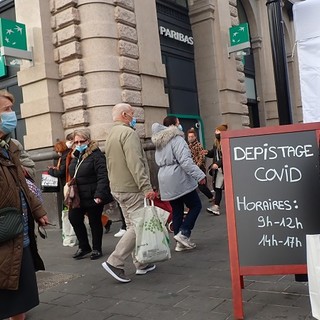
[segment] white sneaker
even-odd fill
[[[195,245],[191,247],[187,247],[178,242],[176,244],[175,251],[178,252],[189,250],[196,248],[196,244],[194,243],[189,243]]]
[[[119,232],[118,231],[115,235],[114,233],[114,237],[122,237],[126,232],[126,230],[124,229],[120,229]]]
[[[211,213],[215,215],[220,215],[220,209],[218,205],[213,205],[213,206],[206,209],[209,213]]]
[[[186,247],[190,249],[193,249],[195,246],[196,245],[189,240],[191,239],[187,237],[181,234],[183,233],[180,232],[174,236],[174,239],[181,244]]]
[[[136,275],[144,275],[149,272],[154,270],[156,267],[156,265],[154,264],[150,264],[145,267],[146,268],[141,269],[137,269],[136,271]]]

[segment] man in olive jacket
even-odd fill
[[[107,160],[107,167],[109,175],[111,192],[121,207],[124,215],[127,227],[127,231],[118,243],[114,251],[102,265],[105,270],[118,281],[123,282],[130,282],[131,280],[124,275],[124,261],[133,251],[135,247],[135,232],[129,214],[144,206],[144,198],[153,199],[155,195],[150,182],[149,173],[149,169],[146,157],[138,135],[134,129],[136,121],[133,108],[129,104],[121,103],[114,106],[112,113],[113,117],[114,125],[107,138],[105,146],[105,152]],[[133,262],[137,270],[136,274],[144,274],[155,269],[155,265],[142,265],[133,258]]]

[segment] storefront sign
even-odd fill
[[[3,77],[7,75],[7,68],[5,64],[4,58],[1,55],[0,57],[0,77]]]
[[[160,34],[161,36],[168,37],[177,41],[185,43],[191,45],[193,45],[193,37],[191,36],[186,35],[180,32],[175,31],[171,29],[161,26],[159,28]]]
[[[229,48],[228,46],[228,52],[229,54],[233,52],[240,51],[251,47],[249,29],[248,23],[244,23],[229,28],[230,46]]]
[[[26,27],[24,24],[9,20],[0,18],[0,54],[5,65],[9,65],[12,66],[17,64],[21,64],[21,60],[30,60],[33,64],[33,52],[27,50],[27,46]]]
[[[232,282],[235,319],[244,319],[242,300],[242,290],[244,286],[244,276],[300,274],[307,274],[306,235],[320,234],[320,217],[319,145],[320,123],[310,123],[239,130],[231,130],[222,134],[222,147],[224,168],[225,196],[230,258],[230,266]]]
[[[249,35],[248,23],[244,23],[230,28],[229,27],[230,45],[233,46],[238,45],[244,43],[250,42]]]
[[[17,22],[1,18],[0,21],[0,42],[1,46],[13,48],[23,50],[27,50],[26,30],[25,25]]]

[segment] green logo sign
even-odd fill
[[[0,56],[0,77],[6,76],[7,74],[7,68],[5,64],[4,57],[2,56]]]
[[[0,19],[0,46],[9,47],[22,50],[27,50],[27,46],[26,33],[25,25],[17,22],[1,18]]]
[[[230,43],[231,47],[234,46],[249,42],[250,42],[249,36],[249,32],[248,23],[245,23],[229,28]]]

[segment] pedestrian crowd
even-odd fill
[[[158,197],[172,209],[172,221],[173,237],[176,242],[175,251],[180,252],[197,248],[191,236],[202,207],[197,188],[207,197],[210,205],[206,210],[211,214],[220,216],[220,205],[223,189],[223,166],[220,133],[229,129],[226,124],[216,127],[212,150],[206,150],[198,140],[197,131],[193,128],[189,129],[186,137],[178,118],[174,116],[166,116],[162,122],[153,124],[151,139],[155,147],[155,161],[158,167],[158,191],[151,184],[148,162],[139,135],[135,130],[136,120],[133,107],[125,103],[119,103],[113,107],[112,116],[114,124],[108,134],[105,144],[105,154],[100,150],[99,143],[91,138],[90,129],[78,129],[68,134],[65,141],[57,141],[53,147],[58,156],[57,165],[48,167],[48,175],[59,179],[59,184],[64,200],[63,206],[68,210],[68,219],[77,240],[78,248],[72,257],[77,261],[89,256],[92,261],[103,257],[102,246],[103,231],[109,232],[113,221],[104,213],[106,205],[116,202],[120,210],[121,218],[121,228],[115,235],[119,240],[114,250],[102,264],[105,271],[119,282],[126,283],[132,281],[124,272],[127,258],[131,256],[136,269],[136,275],[143,275],[156,269],[155,263],[140,263],[135,256],[136,235],[132,216],[136,211],[144,207],[145,199],[153,200]],[[17,125],[16,111],[13,111],[14,97],[6,91],[0,91],[0,176],[1,189],[6,191],[0,197],[0,218],[12,216],[16,212],[20,213],[21,221],[21,230],[0,241],[0,319],[24,320],[26,312],[39,304],[39,300],[35,272],[44,269],[44,264],[38,254],[35,229],[36,222],[40,236],[45,236],[45,227],[50,224],[44,207],[40,189],[35,184],[35,164],[20,142],[10,137]],[[212,190],[208,187],[206,157],[213,159],[207,171],[212,177]]]

